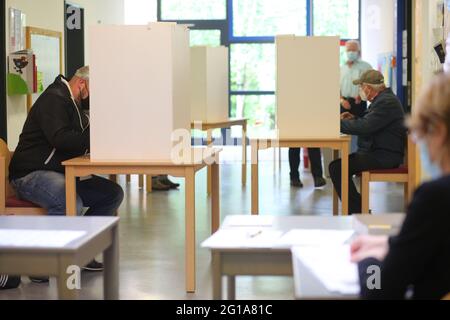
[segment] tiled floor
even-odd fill
[[[197,256],[197,279],[198,289],[196,294],[185,294],[184,288],[184,188],[166,193],[155,192],[149,195],[138,188],[137,177],[133,177],[132,184],[126,185],[123,176],[120,181],[126,192],[126,198],[120,210],[120,299],[211,299],[211,264],[210,254],[207,250],[199,249]],[[271,153],[262,156],[263,160],[260,165],[260,203],[261,214],[282,215],[331,215],[331,186],[329,180],[327,187],[322,190],[314,190],[311,176],[306,171],[303,175],[304,189],[291,189],[289,182],[289,172],[288,163],[283,160],[281,173],[271,162]],[[240,165],[234,161],[236,149],[227,150],[222,158],[226,160],[221,169],[221,216],[250,213],[250,186],[241,188]],[[262,277],[243,277],[237,279],[237,299],[293,299],[293,284],[291,278]],[[394,184],[372,184],[371,207],[374,212],[403,212],[403,188]],[[34,284],[29,282],[27,277],[22,277],[23,283],[20,289],[0,292],[0,299],[57,299],[55,282],[52,278],[50,285]],[[198,173],[196,194],[197,238],[198,244],[208,237],[210,224],[208,214],[209,207],[206,195],[206,170]],[[83,273],[81,299],[102,299],[102,275]]]

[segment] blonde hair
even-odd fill
[[[409,119],[408,124],[411,129],[422,135],[432,132],[437,123],[443,123],[447,129],[446,148],[447,154],[450,155],[450,74],[441,74],[435,77],[419,98],[412,117]]]

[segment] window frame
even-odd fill
[[[162,19],[162,0],[157,0],[157,20],[163,22],[173,22],[190,25],[192,30],[221,30],[221,45],[228,47],[230,50],[230,46],[234,44],[275,44],[275,36],[235,36],[233,26],[234,22],[233,1],[235,0],[226,0],[226,20],[170,20]],[[252,90],[246,90],[242,91],[232,90],[231,85],[231,51],[229,57],[229,101],[228,112],[231,116],[231,102],[233,96],[251,96],[274,95],[276,94],[276,87],[274,91]],[[307,32],[306,36],[314,36],[314,0],[306,0],[306,16]],[[359,11],[358,28],[358,37],[356,40],[361,40],[361,0],[358,0]],[[233,138],[233,145],[238,145],[241,138]],[[349,39],[341,39],[341,47],[344,46]],[[225,136],[225,128],[222,132],[222,136]],[[204,145],[207,141],[203,141]]]

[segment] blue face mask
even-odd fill
[[[422,166],[426,172],[426,173],[430,175],[432,179],[437,179],[443,176],[443,172],[439,165],[435,164],[431,159],[429,151],[428,146],[425,141],[420,141],[418,144],[420,148],[420,150]]]
[[[349,51],[348,53],[347,51],[347,56],[349,61],[351,62],[355,62],[359,57],[359,53],[357,52]]]

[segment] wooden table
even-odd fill
[[[0,246],[0,274],[40,276],[53,276],[57,278],[59,299],[78,299],[79,290],[70,290],[67,285],[67,281],[72,274],[68,272],[68,267],[73,266],[82,267],[94,259],[98,254],[103,253],[105,270],[103,283],[104,299],[115,300],[119,298],[119,278],[118,273],[119,267],[118,263],[119,249],[118,227],[119,217],[27,217],[9,216],[0,218],[0,230],[67,231],[81,231],[86,232],[83,236],[65,245],[49,246],[16,245],[12,244]]]
[[[348,200],[349,181],[348,178],[349,172],[349,156],[351,141],[351,136],[342,136],[338,138],[322,139],[307,139],[285,140],[256,139],[251,141],[251,163],[252,167],[251,174],[252,183],[251,181],[252,199],[251,210],[253,215],[258,215],[260,211],[259,210],[259,151],[266,149],[278,147],[283,148],[328,148],[334,150],[334,159],[339,158],[339,150],[342,161],[342,201],[342,211],[343,215],[347,215],[349,211]],[[338,198],[337,193],[333,190],[333,214],[337,216],[339,212],[338,205]]]
[[[232,300],[236,299],[236,276],[293,276],[293,266],[291,248],[283,248],[269,245],[254,247],[231,247],[229,242],[208,247],[212,253],[213,275],[213,300],[223,300],[223,277],[227,276],[227,291],[228,299]],[[218,233],[228,229],[257,228],[264,232],[269,231],[278,231],[282,234],[294,229],[354,230],[354,222],[355,216],[282,216],[278,217],[272,216],[228,216],[223,223]],[[404,220],[404,215],[377,215],[377,222],[384,221],[397,224]],[[322,292],[312,281],[307,287],[312,290],[303,293],[303,298]],[[387,235],[391,231],[385,231]]]
[[[222,283],[223,277],[227,276],[227,294],[229,300],[234,300],[236,296],[236,276],[293,276],[291,248],[274,248],[273,246],[253,248],[231,248],[226,244],[208,248],[212,251],[213,277],[213,300],[223,300],[222,292],[223,290]],[[348,230],[352,230],[352,217],[322,217],[296,216],[274,217],[271,224],[261,223],[259,219],[267,220],[268,216],[229,216],[224,222],[221,228],[218,232],[231,228],[258,227],[262,230],[279,230],[284,233],[294,229],[317,229]],[[254,223],[249,223],[250,219],[254,219]]]
[[[247,125],[248,119],[242,118],[243,119],[224,120],[226,121],[205,123],[203,122],[195,122],[191,124],[191,128],[196,130],[207,131],[207,145],[210,146],[213,142],[212,134],[212,130],[217,129],[226,129],[230,128],[234,126],[242,126],[242,185],[246,187],[247,177]],[[211,172],[208,167],[207,184],[207,191],[209,195],[211,192]]]
[[[218,230],[220,222],[220,217],[219,186],[220,182],[219,171],[219,157],[220,149],[200,148],[192,148],[192,158],[197,160],[189,163],[177,164],[170,161],[164,162],[92,162],[89,157],[82,157],[63,162],[66,174],[66,195],[67,215],[72,216],[76,215],[76,178],[86,176],[97,174],[101,175],[128,174],[160,175],[167,174],[177,177],[183,177],[185,180],[185,229],[186,271],[186,291],[193,293],[196,289],[196,255],[195,208],[195,176],[197,172],[207,166],[211,167],[212,190],[211,193],[212,210],[211,215],[211,228],[213,233]]]

